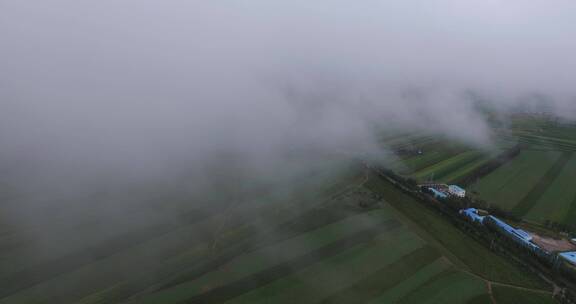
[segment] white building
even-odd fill
[[[449,185],[448,190],[449,193],[455,196],[464,198],[466,194],[466,191],[458,186],[456,185]]]

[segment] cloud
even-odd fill
[[[3,179],[21,193],[38,193],[51,198],[70,191],[96,192],[95,188],[119,188],[155,184],[169,185],[185,176],[193,181],[190,192],[198,191],[212,180],[214,160],[233,159],[243,170],[242,175],[263,181],[276,176],[286,165],[306,167],[327,151],[361,155],[383,153],[376,143],[375,126],[433,130],[484,145],[491,141],[487,125],[477,113],[467,92],[476,91],[504,110],[533,93],[546,94],[557,109],[572,109],[574,94],[576,40],[572,39],[576,26],[572,13],[576,7],[571,1],[455,1],[451,0],[365,1],[275,1],[253,0],[234,1],[124,0],[78,1],[66,0],[32,1],[3,0],[0,4],[0,168],[11,168]],[[40,203],[30,203],[25,212],[33,212]],[[58,206],[58,199],[43,199],[41,204],[51,201]],[[300,155],[295,162],[291,154]]]

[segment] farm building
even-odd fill
[[[573,252],[563,252],[558,254],[555,266],[560,272],[572,280],[576,279],[576,252],[572,251]]]
[[[435,198],[447,198],[448,196],[447,194],[441,191],[435,189],[435,188],[429,187],[431,188],[428,188],[433,194]]]
[[[465,197],[466,193],[465,189],[462,188],[456,185],[449,185],[448,188],[448,192],[452,195],[459,197]]]
[[[532,236],[524,230],[514,228],[506,223],[495,217],[490,215],[485,218],[483,222],[486,226],[491,228],[502,234],[508,238],[514,241],[521,246],[531,250],[532,251],[538,253],[543,250],[538,246],[530,241],[532,241]]]
[[[467,218],[474,223],[482,224],[485,218],[485,216],[481,216],[479,213],[479,210],[475,208],[469,208],[467,209],[463,209],[459,211],[459,213]]]
[[[559,253],[558,255],[560,258],[576,267],[576,252],[561,252],[563,253]]]

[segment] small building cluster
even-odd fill
[[[456,185],[438,184],[425,184],[420,186],[426,189],[433,194],[435,198],[446,198],[450,196],[462,198],[466,197],[466,190]]]
[[[542,247],[535,243],[532,235],[526,231],[514,227],[494,216],[490,215],[485,211],[474,208],[469,208],[460,210],[460,214],[469,221],[476,224],[482,225],[511,241],[518,246],[525,249],[539,258],[544,260],[556,267],[561,267],[564,269],[572,269],[575,275],[576,273],[576,251],[560,252]]]

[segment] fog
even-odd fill
[[[482,116],[477,113],[471,91],[504,112],[540,93],[552,108],[569,117],[575,113],[576,45],[576,3],[569,1],[512,0],[360,1],[327,0],[257,1],[46,0],[42,1],[0,0],[0,177],[3,187],[4,220],[13,224],[37,222],[48,210],[72,208],[61,220],[67,223],[80,210],[108,218],[142,201],[170,195],[173,191],[193,196],[215,190],[224,167],[229,179],[284,184],[329,153],[359,156],[389,157],[385,147],[378,146],[376,129],[396,128],[435,131],[485,147],[491,146],[490,131]],[[94,195],[104,193],[105,197],[94,207]]]

